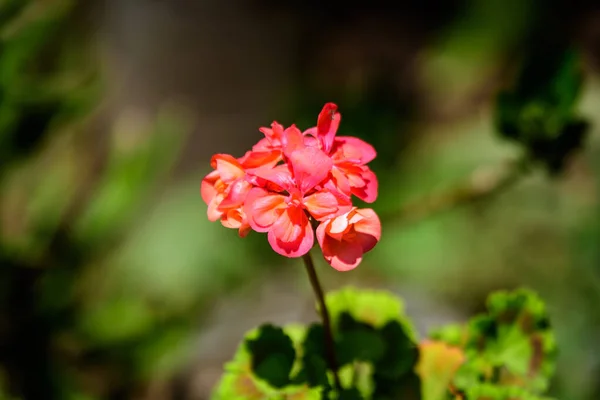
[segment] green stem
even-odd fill
[[[338,366],[335,351],[335,344],[329,314],[325,300],[323,291],[317,275],[313,261],[310,253],[306,253],[303,257],[303,259],[310,282],[318,302],[321,317],[323,324],[325,336],[325,345],[327,360],[329,367],[333,374],[335,383],[336,389],[341,390],[341,383],[338,374]]]

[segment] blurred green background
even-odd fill
[[[442,323],[461,320],[481,309],[490,290],[528,285],[547,301],[559,341],[560,361],[552,392],[559,399],[594,400],[600,398],[600,141],[600,9],[593,1],[475,0],[419,0],[353,5],[339,1],[276,2],[269,0],[230,1],[72,0],[0,0],[0,399],[205,399],[245,331],[265,321],[280,323],[315,320],[312,296],[300,262],[275,256],[263,235],[253,234],[242,241],[234,231],[209,222],[198,189],[213,153],[240,155],[261,137],[258,128],[274,121],[310,128],[325,101],[336,101],[342,114],[341,134],[360,136],[374,144],[379,154],[372,166],[380,179],[380,197],[373,207],[382,214],[383,240],[355,272],[337,273],[322,261],[317,264],[326,289],[349,284],[390,289],[403,296],[421,334]],[[561,173],[553,176],[537,167],[492,196],[427,216],[418,213],[423,196],[452,190],[458,185],[486,184],[501,166],[521,154],[523,149],[500,137],[494,123],[497,91],[511,84],[522,59],[543,43],[570,43],[578,49],[585,78],[575,111],[591,124],[583,149],[568,159]]]

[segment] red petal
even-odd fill
[[[332,158],[337,161],[352,161],[359,164],[366,164],[373,160],[377,154],[373,146],[358,138],[346,136],[340,136],[335,138]]]
[[[284,131],[283,136],[282,145],[285,153],[288,157],[293,151],[300,150],[305,148],[304,141],[304,137],[299,129],[294,125],[292,125]]]
[[[276,165],[282,158],[280,150],[274,150],[264,149],[266,150],[258,151],[253,150],[247,152],[243,157],[239,159],[240,164],[246,169],[252,169],[264,167],[272,167]]]
[[[219,193],[209,202],[207,210],[207,216],[209,220],[209,221],[213,222],[219,220],[223,214],[223,212],[218,209],[218,207],[223,199],[223,194]]]
[[[268,233],[268,240],[274,251],[281,255],[288,257],[299,257],[307,253],[312,247],[314,243],[314,234],[309,222],[303,210],[298,207],[290,207],[283,213],[278,221]]]
[[[378,195],[378,181],[376,176],[367,166],[363,166],[363,170],[361,174],[362,181],[364,182],[364,186],[360,187],[353,187],[352,192],[355,196],[368,203],[371,203],[375,201]]]
[[[297,150],[290,154],[289,160],[292,167],[295,181],[297,186],[303,194],[307,192],[318,184],[325,180],[331,170],[333,164],[330,158],[322,151],[316,148],[308,147],[301,150]]]
[[[318,117],[317,124],[317,136],[322,142],[324,151],[329,154],[333,144],[336,133],[340,123],[341,115],[337,112],[337,105],[333,103],[326,103]]]
[[[377,243],[381,237],[381,223],[375,211],[371,209],[360,209],[355,211],[363,217],[361,220],[354,224],[356,235],[354,239],[357,243],[361,245],[363,252],[369,252]]]
[[[254,176],[269,182],[274,183],[278,187],[284,190],[291,190],[295,185],[292,175],[287,165],[280,165],[273,168],[261,168],[249,171],[249,176]]]
[[[315,193],[309,196],[305,197],[303,201],[306,208],[314,218],[320,221],[325,219],[332,218],[338,215],[348,212],[352,207],[350,198],[334,190],[327,189]]]
[[[356,243],[343,241],[338,241],[325,234],[325,227],[322,223],[317,229],[317,238],[321,247],[324,258],[333,268],[339,271],[348,271],[357,267],[362,260],[363,251],[360,245]]]
[[[225,182],[229,182],[239,178],[243,177],[245,174],[244,170],[240,163],[233,156],[226,154],[217,154],[212,157],[211,164],[219,173],[221,180]]]
[[[273,146],[280,146],[284,130],[282,125],[275,121],[271,124],[271,128],[262,127],[259,129],[265,136]]]
[[[319,191],[303,199],[303,203],[308,211],[315,219],[320,220],[327,218],[330,218],[337,213],[339,206],[339,200],[331,192],[325,191]]]
[[[223,210],[235,208],[242,206],[248,193],[252,187],[248,182],[242,179],[239,179],[232,183],[228,190],[228,194],[224,199],[219,206],[219,210]]]
[[[202,180],[200,189],[202,198],[207,205],[211,202],[218,192],[214,185],[216,181],[219,177],[218,171],[212,171]]]
[[[286,207],[285,198],[283,195],[271,193],[261,188],[253,188],[248,192],[244,205],[244,211],[248,218],[248,222],[253,229],[258,232],[266,232],[277,220]]]

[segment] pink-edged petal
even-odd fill
[[[318,130],[316,126],[314,127],[313,127],[306,129],[303,133],[304,136],[311,136],[315,138],[317,137]]]
[[[238,229],[238,234],[241,238],[246,237],[251,230],[250,224],[249,226],[246,216],[244,212],[241,208],[229,210],[221,217],[221,222],[224,227],[235,229]]]
[[[232,209],[223,213],[221,220],[222,225],[227,228],[236,229],[240,228],[245,217],[241,209]]]
[[[354,227],[356,234],[354,241],[359,244],[365,253],[371,250],[381,238],[381,221],[373,209],[360,209],[355,212],[362,216],[362,219],[354,224]]]
[[[334,141],[332,158],[335,160],[346,161],[353,161],[360,164],[366,164],[376,158],[377,153],[373,146],[358,138],[347,136],[337,136]]]
[[[326,261],[336,270],[343,272],[352,270],[358,266],[362,260],[363,251],[360,245],[354,242],[340,241],[335,240],[329,236],[325,235],[322,243],[320,243],[323,255]]]
[[[377,199],[378,193],[378,181],[376,175],[367,167],[363,165],[363,171],[361,174],[361,179],[365,184],[361,187],[352,187],[352,194],[364,201],[368,203],[373,203]]]
[[[202,181],[200,190],[203,201],[208,205],[217,194],[218,192],[215,186],[215,182],[219,179],[219,175],[218,171],[213,171],[207,175]]]
[[[336,214],[339,208],[339,200],[333,193],[326,191],[320,191],[303,198],[303,203],[308,211],[315,219],[320,220],[326,219]]]
[[[304,137],[301,131],[294,125],[292,125],[284,131],[283,135],[282,144],[284,154],[289,157],[292,152],[303,149],[305,147],[304,142]]]
[[[284,190],[291,190],[295,185],[294,178],[293,180],[292,174],[287,165],[283,164],[272,168],[261,168],[249,171],[248,174],[252,177],[256,177],[268,182],[270,182],[274,184],[278,187]],[[257,180],[254,184],[260,184]]]
[[[229,209],[238,208],[242,206],[248,193],[252,187],[250,183],[242,179],[238,179],[232,183],[229,187],[227,196],[223,200],[219,206],[219,210],[225,210]]]
[[[326,103],[318,116],[317,125],[317,136],[322,142],[324,151],[329,154],[330,151],[333,145],[334,139],[341,120],[341,115],[337,111],[337,105],[333,103]]]
[[[287,243],[296,241],[301,234],[303,234],[305,224],[307,224],[308,220],[302,209],[297,206],[288,206],[281,214],[277,220],[272,226],[271,230],[277,239]]]
[[[226,154],[217,154],[212,157],[211,164],[218,172],[221,180],[224,182],[229,182],[244,176],[245,172],[243,168],[237,159],[230,155]]]
[[[240,164],[247,170],[266,167],[272,167],[276,165],[282,158],[281,151],[279,150],[264,149],[260,151],[252,150],[247,152],[244,156],[239,159]]]
[[[327,178],[332,167],[333,163],[329,157],[322,151],[316,148],[308,147],[303,149],[295,151],[290,154],[289,159],[292,169],[295,181],[297,186],[303,194],[306,193]]]
[[[319,140],[315,137],[311,136],[304,136],[304,146],[306,147],[310,147],[321,148],[321,144]]]
[[[314,233],[308,219],[302,210],[296,207],[290,207],[281,217],[268,233],[268,240],[274,251],[283,256],[292,258],[301,256],[307,253],[312,247],[314,243]]]
[[[261,139],[253,146],[251,151],[256,152],[262,152],[269,151],[273,149],[273,147],[270,141],[269,141],[266,137]],[[265,128],[263,129],[267,129],[269,128]]]
[[[253,188],[247,194],[243,210],[247,217],[249,225],[257,232],[267,232],[277,220],[286,207],[285,198],[283,195],[271,193],[261,188]]]
[[[213,222],[219,220],[223,214],[223,211],[219,210],[218,207],[223,199],[223,194],[219,193],[208,203],[207,212],[207,216],[209,220],[209,221]]]
[[[333,183],[338,190],[348,196],[350,196],[352,192],[351,191],[350,181],[349,180],[344,173],[344,171],[339,169],[335,164],[332,168]]]
[[[281,140],[283,135],[284,129],[282,125],[275,121],[271,124],[271,128],[263,127],[259,129],[265,136],[270,143],[275,146],[281,146]]]

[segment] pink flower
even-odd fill
[[[353,195],[370,204],[376,200],[378,192],[378,182],[376,176],[366,164],[373,160],[376,156],[376,152],[373,147],[359,138],[343,136],[336,136],[341,118],[334,103],[327,103],[323,108],[317,120],[317,126],[306,130],[303,135],[315,137],[320,146],[333,160],[332,176],[335,184],[339,190],[349,196]]]
[[[239,230],[239,235],[243,237],[249,232],[249,226],[244,212],[242,207],[248,193],[252,186],[245,178],[246,173],[242,165],[238,160],[231,156],[226,154],[217,154],[212,157],[211,162],[211,166],[216,169],[210,173],[202,180],[201,187],[201,195],[203,199],[208,205],[207,214],[209,220],[214,221],[221,220],[222,225],[229,228],[234,228]]]
[[[258,178],[271,184],[270,189],[259,187],[252,188],[247,196],[244,209],[251,227],[258,232],[268,232],[268,239],[271,246],[277,253],[289,257],[299,257],[305,254],[312,248],[314,241],[314,234],[309,220],[309,216],[317,220],[321,220],[340,213],[350,208],[350,202],[344,204],[344,200],[325,190],[318,191],[312,190],[328,176],[332,166],[332,160],[320,150],[313,147],[306,147],[289,152],[289,163],[270,169],[258,169],[251,173]]]
[[[201,196],[208,206],[207,215],[210,221],[220,220],[223,226],[238,229],[240,236],[245,236],[251,229],[258,232],[267,232],[268,241],[275,252],[288,257],[299,257],[307,253],[313,246],[315,232],[312,225],[315,221],[320,223],[316,230],[317,238],[326,260],[337,270],[344,271],[355,268],[360,262],[364,253],[370,251],[380,238],[381,228],[377,215],[370,209],[359,210],[352,206],[351,199],[353,195],[367,202],[375,201],[378,191],[377,178],[367,165],[376,157],[376,151],[372,146],[360,139],[347,136],[336,136],[341,117],[334,103],[327,103],[320,112],[316,126],[303,132],[293,124],[287,128],[274,121],[270,128],[264,127],[259,129],[265,136],[239,159],[226,154],[216,154],[211,160],[212,171],[201,182]]]
[[[344,214],[325,221],[318,226],[316,231],[317,239],[323,252],[323,256],[332,267],[339,271],[348,271],[354,269],[362,260],[363,254],[371,250],[381,238],[381,226],[379,218],[372,209],[361,209],[353,208],[352,210]]]

